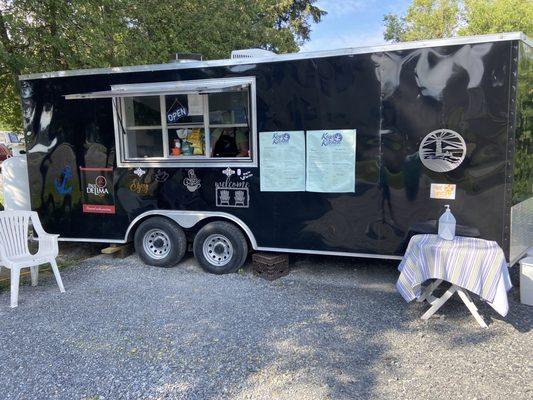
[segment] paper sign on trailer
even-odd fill
[[[325,130],[307,131],[306,136],[307,140],[306,185],[306,190],[312,192],[334,193],[355,192],[356,135],[356,129],[353,130]]]

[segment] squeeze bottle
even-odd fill
[[[438,234],[442,239],[449,240],[453,240],[455,236],[456,224],[456,220],[450,210],[450,205],[445,205],[446,209],[439,219],[438,230]]]

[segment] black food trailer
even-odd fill
[[[435,232],[444,204],[449,204],[458,222],[457,233],[497,241],[512,264],[533,243],[531,41],[520,32],[328,51],[277,55],[269,52],[239,51],[226,60],[173,62],[166,64],[66,71],[20,76],[32,210],[38,211],[45,228],[67,241],[122,243],[133,241],[140,257],[149,265],[170,266],[179,261],[192,241],[195,255],[204,269],[217,273],[231,272],[241,266],[250,250],[400,259],[411,234]]]

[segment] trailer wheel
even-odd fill
[[[185,234],[182,229],[178,225],[166,218],[162,217],[153,217],[141,223],[142,224],[136,230],[134,239],[135,249],[142,261],[146,264],[159,267],[170,267],[178,263],[183,257],[186,251],[187,241]]]
[[[230,223],[222,221],[215,221],[204,226],[196,235],[193,245],[194,255],[204,270],[211,273],[218,274],[222,274],[234,272],[243,265],[248,254],[248,247],[246,239],[241,230],[234,225]]]

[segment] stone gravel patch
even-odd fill
[[[3,399],[411,399],[533,399],[533,308],[519,304],[517,288],[509,292],[511,310],[508,318],[502,319],[488,306],[481,304],[479,308],[489,324],[489,330],[480,329],[461,302],[451,300],[441,310],[438,316],[426,322],[418,319],[427,306],[416,303],[406,304],[393,287],[397,277],[396,262],[327,257],[292,256],[292,273],[276,281],[269,282],[253,276],[248,266],[243,273],[220,276],[204,273],[190,257],[175,268],[163,269],[144,266],[135,255],[122,260],[98,256],[61,271],[67,293],[60,294],[52,277],[43,274],[38,287],[21,286],[18,309],[9,309],[9,290],[0,290],[0,392]]]

